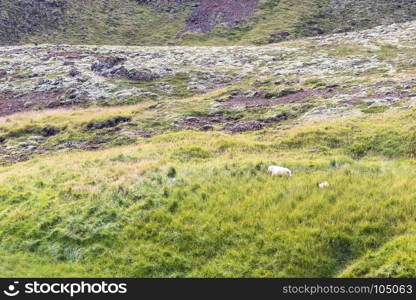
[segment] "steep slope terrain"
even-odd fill
[[[386,25],[363,31],[308,38],[265,46],[199,47],[156,47],[37,45],[0,47],[0,276],[22,276],[235,277],[415,276],[414,234],[416,207],[415,169],[416,143],[415,124],[416,100],[416,22]],[[288,167],[294,172],[291,179],[271,177],[266,170],[271,163]],[[317,186],[322,181],[329,181],[329,187],[320,190]]]
[[[236,0],[216,0],[206,1],[200,1],[200,4],[187,21],[186,31],[209,33],[219,23],[225,23],[231,26],[235,26],[239,24],[239,22],[247,19],[253,15],[258,0],[248,0],[243,2]]]
[[[0,99],[0,277],[76,276],[183,277],[415,277],[416,154],[416,20],[416,0],[125,0],[1,0],[0,5]],[[274,178],[267,173],[268,165],[284,165],[293,171],[292,179]],[[329,186],[321,190],[317,185],[328,180]]]
[[[338,31],[347,31],[379,25],[412,20],[416,18],[416,2],[412,0],[250,0],[243,1],[231,0],[57,0],[42,1],[38,0],[1,0],[0,5],[0,43],[5,45],[34,42],[44,43],[133,45],[202,44],[216,45],[235,44],[265,44],[303,36],[316,35]]]

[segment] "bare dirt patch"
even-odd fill
[[[187,26],[184,31],[200,32],[207,33],[211,31],[217,23],[225,23],[231,26],[235,26],[252,16],[257,6],[257,0],[202,0],[199,6],[189,18]]]
[[[4,116],[19,112],[29,111],[38,108],[50,108],[57,107],[61,105],[58,100],[60,96],[64,95],[64,90],[50,90],[52,91],[38,92],[33,92],[25,94],[18,94],[14,92],[0,92],[0,116]]]

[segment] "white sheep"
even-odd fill
[[[271,166],[268,168],[268,172],[272,175],[274,176],[278,176],[282,177],[284,176],[291,177],[292,175],[292,171],[287,168],[282,167],[278,166]]]
[[[319,184],[318,185],[319,188],[322,189],[328,187],[329,187],[329,183],[326,181],[323,182]]]

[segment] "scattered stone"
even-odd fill
[[[133,69],[134,70],[128,70],[126,75],[128,79],[138,81],[144,81],[149,82],[154,80],[158,78],[158,77],[153,74],[149,72],[141,71],[137,71]]]
[[[43,85],[51,83],[50,82],[50,80],[45,79],[42,79],[38,80],[38,85]]]
[[[264,124],[256,120],[251,120],[253,121],[241,122],[236,124],[228,128],[225,128],[226,131],[230,131],[232,133],[236,133],[250,131],[255,131],[260,130],[264,128]]]
[[[31,101],[27,101],[23,103],[23,107],[25,108],[29,108],[35,104]]]
[[[210,125],[204,125],[202,128],[203,131],[210,131],[214,130],[214,127]]]
[[[18,146],[22,148],[26,148],[26,147],[30,146],[30,144],[26,142],[20,142],[19,144],[18,142]]]
[[[136,81],[142,81],[149,82],[154,80],[158,78],[158,77],[154,75],[149,72],[141,71],[137,71],[134,69],[130,70],[126,69],[123,65],[121,67],[103,72],[101,74],[102,76],[107,77],[121,78],[125,78]]]
[[[99,73],[112,68],[118,64],[119,64],[126,61],[128,59],[121,57],[110,57],[95,63],[91,66],[91,70]]]
[[[0,79],[1,79],[7,76],[7,71],[5,70],[0,70]]]
[[[72,69],[68,74],[69,76],[74,77],[75,77],[81,74],[81,72],[75,69]]]
[[[41,136],[29,136],[28,139],[29,140],[37,142],[42,140],[45,138]]]
[[[148,107],[147,109],[157,109],[162,107],[165,105],[162,103],[157,103],[159,104],[155,104]]]
[[[59,128],[58,128],[51,126],[46,126],[41,129],[41,133],[44,137],[48,137],[56,135],[60,131]]]

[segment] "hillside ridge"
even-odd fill
[[[266,44],[301,37],[368,28],[378,25],[409,21],[416,19],[416,1],[412,0],[391,1],[387,0],[265,0],[135,0],[120,1],[116,0],[49,0],[45,1],[35,0],[3,0],[0,4],[0,44],[6,45],[27,43],[82,44],[141,45],[221,45],[244,44]]]

